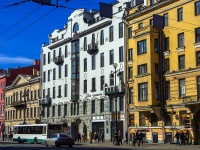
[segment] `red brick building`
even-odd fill
[[[2,133],[3,135],[4,130],[2,126],[3,124],[4,126],[4,94],[5,96],[4,91],[5,87],[11,85],[12,83],[18,75],[19,74],[23,74],[32,75],[34,70],[40,70],[40,61],[38,60],[34,60],[34,61],[33,65],[24,67],[13,68],[9,68],[6,70],[0,69],[0,138],[2,138]]]

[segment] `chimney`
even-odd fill
[[[34,65],[39,65],[40,63],[40,61],[36,59],[34,61]]]

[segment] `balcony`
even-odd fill
[[[105,95],[108,95],[115,94],[115,92],[118,93],[121,91],[119,89],[117,85],[116,87],[116,91],[114,86],[109,86],[111,87],[105,87],[105,91],[104,89],[105,93]]]
[[[72,93],[71,97],[71,101],[78,101],[79,99],[79,95],[73,95]]]
[[[177,52],[177,53],[182,52],[186,51],[185,50],[185,46],[180,47],[176,48]]]
[[[54,63],[58,65],[63,63],[64,61],[64,60],[63,56],[58,56],[54,58]]]
[[[25,102],[23,101],[15,101],[11,103],[11,106],[17,108],[21,107],[25,107]]]
[[[45,98],[41,99],[38,101],[39,105],[50,105],[51,103],[51,99],[49,98]]]
[[[98,44],[96,43],[92,44],[89,44],[88,47],[88,51],[87,49],[88,54],[93,55],[98,53]]]
[[[164,56],[169,56],[170,55],[170,51],[168,50],[163,52]]]

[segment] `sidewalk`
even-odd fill
[[[88,141],[87,143],[75,143],[78,144],[82,144],[82,146],[95,147],[104,147],[119,148],[136,149],[149,149],[156,150],[154,149],[161,150],[200,150],[200,145],[185,145],[180,146],[175,144],[165,143],[161,144],[163,143],[144,143],[143,145],[137,146],[133,146],[132,143],[124,144],[123,142],[123,145],[113,145],[113,143],[111,142],[105,142],[103,143],[99,142],[101,143],[95,142],[97,143],[93,142],[91,145]]]

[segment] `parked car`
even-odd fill
[[[52,134],[49,138],[47,138],[45,142],[45,146],[54,145],[57,147],[60,147],[62,145],[69,145],[67,146],[72,147],[74,145],[75,141],[70,135],[63,133],[54,133],[56,134]]]

